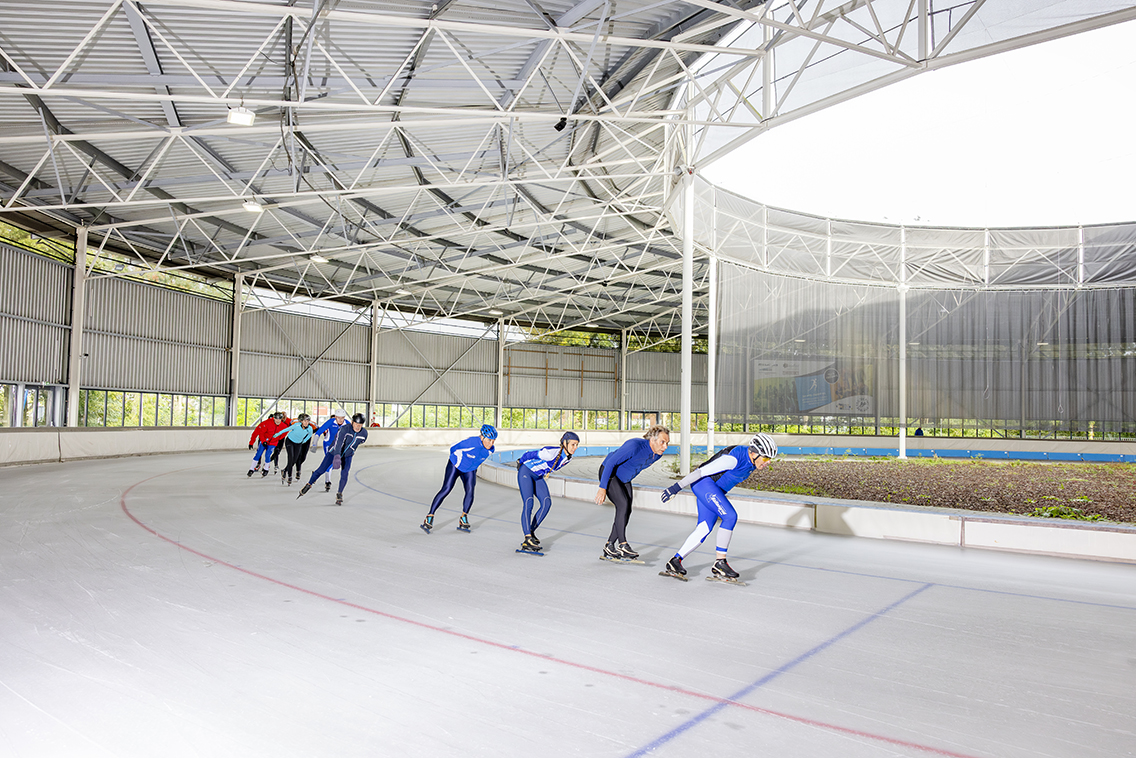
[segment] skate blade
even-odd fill
[[[689,581],[688,577],[684,576],[674,573],[666,571],[662,571],[658,573],[661,576],[674,578],[684,582],[688,582]]]
[[[471,532],[471,528],[467,526],[462,526],[460,525],[456,527],[457,530],[462,532],[469,533]]]
[[[528,555],[543,556],[545,553],[538,551],[527,550],[521,549],[516,549],[515,553],[528,554]]]
[[[708,581],[734,585],[739,586],[747,586],[747,584],[737,579],[733,579],[724,577],[707,576],[706,579]]]
[[[634,564],[645,565],[645,561],[636,559],[622,559],[612,558],[601,554],[600,559],[606,561],[615,563]]]
[[[426,534],[430,534],[432,528],[427,526],[424,524],[419,524],[419,526]]]

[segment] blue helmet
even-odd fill
[[[560,441],[562,445],[570,441],[575,441],[580,442],[580,437],[576,433],[571,431],[566,431],[562,436]]]
[[[494,426],[485,423],[480,430],[480,435],[488,439],[492,440],[497,439],[498,433]]]

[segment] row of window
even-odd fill
[[[493,406],[380,403],[369,418],[369,425],[400,428],[452,428],[475,429],[488,422],[504,429],[567,429],[619,430],[619,412],[611,410],[581,410],[505,408],[499,423]],[[99,427],[225,426],[228,398],[222,396],[89,390],[81,390],[79,401],[79,425]],[[1128,422],[1030,421],[1023,430],[1019,421],[988,419],[910,420],[907,436],[1019,439],[1136,440],[1136,428]],[[898,436],[898,419],[872,416],[753,416],[748,431],[765,431],[773,434]],[[58,426],[63,423],[65,392],[64,387],[0,384],[0,427]],[[239,398],[235,425],[250,427],[278,409],[294,419],[301,413],[309,414],[317,424],[325,420],[338,408],[343,408],[349,417],[357,412],[367,416],[368,403],[264,398]],[[676,431],[680,428],[681,414],[670,412],[629,412],[625,429],[642,431],[657,423]],[[724,432],[744,432],[748,428],[738,418],[721,418],[715,429]],[[692,431],[707,431],[708,414],[692,414]]]
[[[227,397],[188,395],[166,393],[122,392],[95,390],[80,390],[78,425],[92,427],[149,427],[222,426],[226,424]]]
[[[59,414],[62,408],[62,389],[57,387],[32,387],[17,385],[0,385],[0,427],[20,426],[31,427],[56,426],[59,422]]]

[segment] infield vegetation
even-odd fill
[[[800,496],[939,507],[1050,518],[1136,523],[1136,465],[1125,463],[1108,464],[926,459],[832,458],[780,458],[739,485],[748,489]],[[691,465],[697,465],[706,456],[694,456]]]

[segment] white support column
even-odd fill
[[[693,281],[693,245],[694,203],[694,170],[692,166],[686,166],[683,191],[682,269],[681,388],[680,392],[681,426],[680,475],[685,476],[690,472],[691,439],[692,421],[691,415],[692,361]],[[688,161],[692,158],[689,152],[694,146],[688,141]],[[688,127],[688,140],[692,140],[692,129]]]
[[[369,412],[372,422],[377,412],[378,390],[378,347],[382,314],[378,300],[372,302],[370,353],[369,376]]]
[[[619,415],[618,430],[623,431],[626,426],[626,411],[627,389],[626,377],[627,371],[627,329],[621,330],[621,345],[619,379]]]
[[[918,61],[926,61],[930,53],[930,17],[929,6],[930,0],[917,0],[919,5],[918,10]]]
[[[67,410],[67,427],[78,426],[80,388],[83,351],[83,334],[85,319],[86,254],[88,239],[88,229],[81,225],[77,230],[76,237],[71,310],[71,329],[69,351]]]
[[[718,275],[718,259],[712,255],[710,259],[709,280],[708,323],[708,360],[707,381],[708,413],[707,456],[713,456],[715,448],[716,402],[716,362],[717,340],[717,297]]]
[[[243,275],[237,274],[234,278],[232,307],[229,396],[227,426],[238,426],[239,392],[240,351],[241,321],[243,306]]]
[[[907,458],[906,447],[907,406],[906,387],[907,368],[906,364],[907,358],[906,300],[908,288],[906,284],[906,229],[901,226],[900,272],[899,299],[899,410],[899,436],[898,457],[902,460]]]
[[[498,320],[498,350],[497,373],[497,393],[496,416],[496,426],[501,427],[503,420],[503,409],[505,390],[504,364],[505,356],[505,321],[503,317]]]

